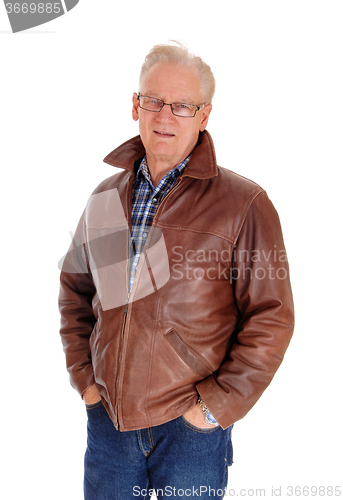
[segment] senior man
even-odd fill
[[[227,480],[227,467],[232,464],[231,430],[234,423],[246,415],[270,383],[283,358],[293,332],[293,307],[287,260],[278,216],[265,191],[255,183],[217,165],[212,139],[206,129],[211,111],[215,80],[209,66],[180,45],[154,46],[143,63],[138,92],[133,94],[132,116],[139,124],[140,135],[128,141],[109,154],[104,161],[123,170],[101,183],[91,196],[76,232],[72,247],[65,258],[61,274],[60,307],[62,319],[61,334],[72,384],[80,393],[86,405],[88,420],[88,443],[85,459],[84,491],[86,500],[147,498],[154,489],[159,500],[166,497],[223,498]]]

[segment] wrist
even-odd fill
[[[199,395],[198,402],[202,410],[204,416],[205,422],[211,425],[215,426],[219,425],[214,416],[213,416],[208,408],[205,403]]]
[[[101,398],[100,394],[95,384],[93,384],[93,385],[87,388],[82,395],[82,398],[85,404],[94,404],[98,402]]]

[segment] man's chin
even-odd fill
[[[178,156],[177,152],[174,148],[169,145],[164,143],[160,143],[150,150],[150,155],[156,157],[156,159],[161,159],[161,161],[164,157],[165,159],[177,157]]]

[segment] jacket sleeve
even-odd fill
[[[61,326],[60,333],[65,354],[67,367],[70,377],[71,385],[82,395],[88,387],[94,384],[94,377],[89,342],[96,320],[93,313],[92,300],[96,292],[89,266],[85,246],[84,213],[78,226],[71,246],[61,266],[59,301],[59,308],[61,316]]]
[[[240,323],[226,357],[218,372],[200,382],[196,387],[200,395],[220,425],[225,428],[244,417],[257,401],[270,383],[282,361],[292,335],[294,326],[294,312],[288,265],[279,218],[277,213],[265,192],[261,192],[252,203],[243,222],[237,238],[233,254],[232,273],[235,298],[240,317]]]

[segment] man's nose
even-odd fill
[[[172,114],[171,104],[167,104],[165,103],[161,110],[158,114],[158,118],[162,119],[173,119],[174,117],[173,112]]]

